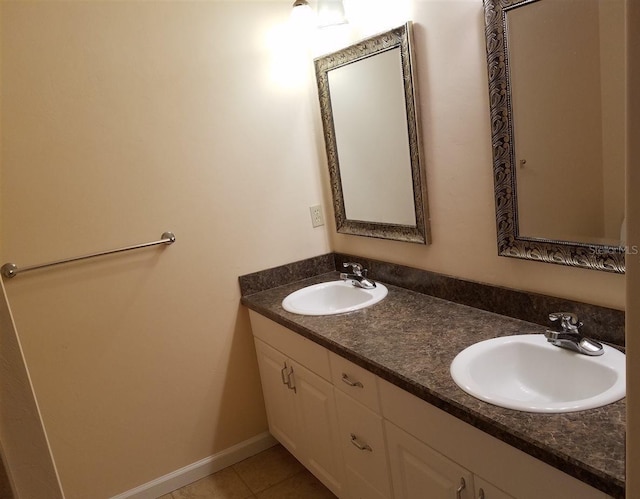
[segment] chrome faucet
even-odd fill
[[[552,322],[556,322],[560,321],[562,331],[556,331],[546,330],[545,335],[547,341],[558,347],[569,349],[585,355],[594,356],[602,355],[604,351],[602,344],[592,339],[585,337],[579,332],[579,328],[583,325],[575,314],[566,312],[549,313],[549,318]]]
[[[376,285],[374,281],[366,277],[367,273],[367,269],[363,269],[362,265],[357,263],[352,262],[343,263],[343,267],[347,268],[351,267],[352,273],[340,273],[340,279],[347,281],[351,281],[354,286],[360,287],[366,289],[372,289],[376,287]]]

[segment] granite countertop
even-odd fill
[[[305,316],[289,313],[282,308],[281,302],[289,293],[311,284],[338,279],[338,272],[332,272],[242,297],[244,305],[369,370],[386,380],[495,437],[617,498],[625,498],[625,399],[601,408],[571,413],[555,414],[527,413],[494,406],[468,395],[455,384],[448,370],[454,357],[463,349],[479,341],[499,336],[544,332],[545,328],[539,325],[481,310],[387,284],[389,293],[383,301],[371,307],[354,312],[329,316]]]

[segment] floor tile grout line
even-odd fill
[[[309,470],[303,469],[291,475],[286,477],[278,482],[274,483],[262,490],[254,493],[253,497],[257,499],[258,498],[258,494],[262,494],[269,490],[281,485],[288,481],[292,480],[293,478],[306,472]]]
[[[250,495],[245,497],[244,499],[254,499],[255,497],[255,493],[248,483],[244,480],[242,476],[236,469],[235,464],[227,467],[236,475],[236,476],[240,481],[246,488],[250,493]]]
[[[247,482],[243,479],[242,474],[235,469],[235,465],[232,465],[233,470],[239,477],[243,484],[245,484],[255,498],[259,494],[276,486],[295,476],[299,473],[301,473],[305,470],[302,470],[286,477],[276,482],[271,484],[267,487],[263,489],[255,491]]]
[[[249,484],[243,477],[241,473],[235,468],[239,463],[230,466],[240,479],[247,487],[251,492],[253,494],[257,497],[257,494],[260,494],[267,490],[268,490],[305,471],[307,470],[304,467],[300,470],[296,472],[291,475],[285,477],[274,483],[273,483],[261,490],[254,490]],[[266,452],[271,449],[269,449],[262,452]],[[289,451],[285,449],[286,452],[289,453]]]
[[[253,489],[250,485],[243,477],[241,473],[236,469],[236,465],[240,463],[237,463],[230,466],[230,467],[235,473],[239,478],[244,485],[245,485],[252,495],[250,498],[253,498],[257,492],[253,490]]]
[[[269,490],[281,485],[286,482],[291,480],[300,475],[307,473],[313,474],[307,469],[303,467],[299,470],[273,483],[261,490],[254,491],[242,474],[236,467],[239,463],[233,464],[224,469],[231,468],[231,470],[244,486],[246,487],[250,494],[243,499],[258,499],[264,493]],[[172,499],[177,499],[177,497],[173,495],[174,492],[178,492],[191,484],[188,484],[183,487],[168,493],[168,496]],[[286,469],[285,465],[282,469]],[[218,473],[224,470],[219,470]],[[214,476],[216,473],[212,473]]]

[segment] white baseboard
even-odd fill
[[[110,499],[154,499],[241,461],[273,446],[277,443],[268,431],[258,435],[222,451],[130,490],[113,497]]]

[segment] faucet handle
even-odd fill
[[[363,269],[362,265],[358,263],[352,262],[346,262],[342,264],[344,268],[352,267],[353,274],[358,275],[362,275]],[[365,273],[366,275],[366,271],[365,269]]]
[[[572,313],[566,312],[555,312],[549,314],[549,319],[553,322],[560,320],[568,322],[574,325],[578,323],[578,319],[577,315]]]
[[[561,321],[561,325],[564,331],[576,330],[583,325],[579,320],[576,314],[567,312],[556,312],[549,314],[549,318],[551,322]]]

